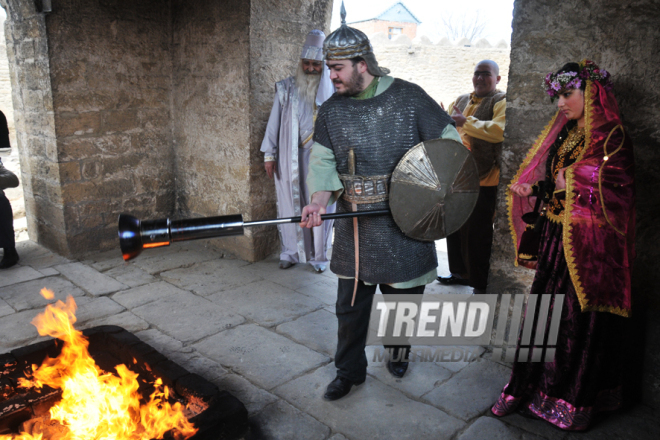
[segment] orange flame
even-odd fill
[[[38,315],[32,322],[37,328],[40,335],[58,338],[64,342],[60,355],[53,359],[47,357],[41,366],[32,365],[33,372],[30,379],[20,379],[20,386],[41,388],[45,385],[62,390],[62,400],[50,409],[50,418],[63,426],[66,434],[53,436],[59,440],[139,440],[162,439],[165,432],[173,429],[179,439],[186,439],[198,432],[183,414],[184,407],[178,402],[172,405],[168,402],[169,391],[159,378],[154,385],[156,389],[145,405],[141,406],[137,379],[138,375],[123,365],[116,366],[118,376],[102,371],[88,353],[88,342],[80,331],[74,329],[76,304],[70,295],[65,302],[58,301],[53,305],[48,305],[43,313]],[[23,433],[12,436],[0,435],[0,440],[49,440],[41,432]],[[47,298],[50,292],[44,289],[41,294]]]

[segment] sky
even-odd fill
[[[400,0],[422,24],[418,26],[418,36],[426,34],[432,41],[437,42],[442,34],[441,19],[442,14],[451,14],[457,20],[464,16],[471,17],[478,12],[480,17],[488,19],[484,37],[493,43],[504,40],[509,44],[511,35],[511,25],[514,0],[472,0],[465,2],[451,0]],[[344,0],[348,23],[373,18],[377,16],[398,2],[397,0]],[[336,29],[340,24],[340,12],[341,0],[334,0],[331,30]]]

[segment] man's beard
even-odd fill
[[[348,83],[340,81],[339,82],[344,84],[345,88],[344,92],[336,92],[341,95],[346,96],[354,96],[362,92],[364,83],[364,78],[358,73],[356,65],[354,66],[352,75]]]
[[[312,74],[305,73],[302,67],[302,63],[299,63],[295,78],[295,83],[298,90],[299,97],[305,102],[313,106],[318,90],[321,78],[321,74],[316,73]]]

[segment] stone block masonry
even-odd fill
[[[480,61],[486,59],[492,59],[499,65],[502,78],[498,87],[501,91],[506,91],[508,83],[509,61],[510,49],[505,47],[477,47],[471,44],[462,45],[429,44],[428,40],[420,38],[412,41],[404,37],[399,37],[393,40],[388,40],[386,34],[378,33],[370,36],[379,65],[391,69],[391,75],[420,85],[425,91],[439,103],[443,103],[445,108],[459,96],[473,91],[472,79],[475,65]]]
[[[272,101],[274,82],[293,74],[305,34],[314,27],[327,30],[331,5],[329,0],[301,0],[287,5],[265,1],[193,1],[59,0],[49,15],[37,13],[32,0],[1,0],[7,12],[7,61],[0,60],[0,88],[10,82],[15,119],[29,237],[65,256],[76,256],[95,250],[117,248],[117,216],[124,211],[141,218],[210,216],[241,213],[246,220],[275,216],[274,186],[265,176],[259,147]],[[261,228],[228,240],[215,240],[215,245],[250,262],[267,256],[278,246],[275,228]]]

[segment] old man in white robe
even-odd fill
[[[323,43],[325,36],[321,30],[313,30],[307,36],[295,75],[276,83],[276,93],[261,150],[264,154],[264,164],[269,177],[275,179],[278,210],[278,217],[287,217],[300,216],[302,208],[310,202],[306,182],[314,128],[317,110],[334,92],[328,69],[323,61]],[[295,224],[278,225],[282,245],[279,265],[280,269],[286,269],[297,263],[309,262],[317,272],[323,272],[328,265],[327,252],[331,244],[332,221],[326,221],[320,226],[312,229],[300,228]],[[334,204],[327,212],[334,212]]]

